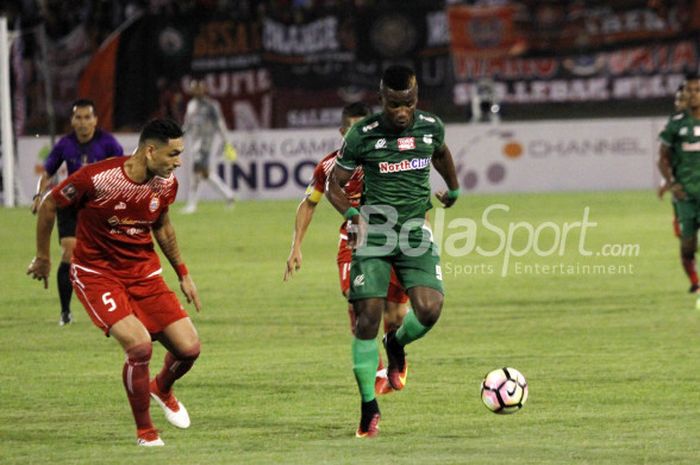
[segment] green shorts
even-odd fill
[[[700,200],[689,197],[684,200],[675,200],[674,205],[680,226],[682,238],[690,238],[695,237],[700,226]]]
[[[390,279],[392,265],[399,280],[406,290],[419,286],[433,288],[444,294],[439,256],[435,244],[428,240],[423,243],[423,247],[419,247],[420,239],[416,240],[413,236],[409,241],[408,247],[404,244],[398,244],[389,250],[385,250],[378,253],[366,253],[366,249],[357,249],[353,251],[351,269],[349,299],[351,301],[373,298],[386,298]],[[368,239],[368,245],[378,245],[373,239]]]

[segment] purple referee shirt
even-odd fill
[[[90,141],[84,144],[80,144],[74,131],[61,138],[51,151],[44,164],[44,168],[49,175],[53,176],[57,171],[63,162],[66,162],[68,175],[80,169],[83,165],[92,163],[103,160],[107,158],[123,155],[123,148],[111,134],[97,128],[94,135]]]

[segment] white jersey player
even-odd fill
[[[216,137],[220,137],[226,147],[227,153],[235,151],[227,139],[227,127],[219,103],[206,95],[206,86],[203,81],[193,80],[191,85],[192,99],[188,102],[183,129],[192,149],[193,157],[193,175],[188,194],[187,204],[182,213],[195,213],[203,180],[207,182],[226,199],[230,206],[234,201],[234,193],[218,175],[215,171],[210,170],[210,158]]]

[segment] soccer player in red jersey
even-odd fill
[[[316,166],[304,198],[297,208],[292,246],[286,265],[284,281],[288,280],[294,272],[300,269],[302,264],[302,242],[311,221],[317,205],[324,196],[328,176],[334,167],[337,150],[326,155]],[[397,329],[401,324],[403,317],[408,311],[408,297],[396,276],[392,273],[383,320],[385,333]],[[346,221],[341,225],[337,259],[341,290],[346,299],[350,286],[350,264],[352,260],[352,250],[347,243]],[[359,101],[347,105],[343,108],[340,132],[343,136],[354,123],[371,114],[369,106]],[[363,187],[363,173],[361,167],[353,175],[343,189],[350,203],[358,207]],[[387,379],[386,371],[380,358],[375,381],[375,393],[384,394],[391,392],[392,388]],[[351,330],[354,335],[356,320],[352,304],[348,302],[348,312]]]
[[[168,288],[161,275],[162,269],[153,245],[153,236],[177,273],[184,296],[199,311],[201,306],[196,287],[180,255],[173,226],[170,221],[168,210],[176,195],[178,184],[173,172],[181,163],[181,155],[184,149],[182,129],[172,120],[157,119],[148,123],[141,132],[137,149],[132,156],[115,158],[89,165],[73,174],[45,195],[38,212],[36,245],[36,255],[26,271],[35,279],[44,281],[45,289],[50,269],[50,238],[57,209],[73,205],[79,209],[76,246],[71,264],[71,279],[74,290],[95,325],[120,343],[126,354],[122,376],[137,428],[137,444],[141,446],[164,446],[148,412],[151,397],[163,408],[167,420],[176,427],[188,428],[190,421],[186,408],[174,397],[172,389],[174,382],[188,372],[200,354],[200,342],[193,323],[173,292]],[[158,375],[149,382],[149,364],[152,353],[152,340],[159,340],[167,350],[164,366]]]

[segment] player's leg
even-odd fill
[[[135,313],[155,339],[162,343],[167,350],[163,367],[160,372],[150,383],[151,396],[163,410],[167,420],[176,427],[187,428],[190,424],[189,413],[173,394],[173,383],[189,371],[200,354],[200,341],[193,324],[174,293],[167,286],[160,274],[147,279],[136,279],[129,283],[129,293],[134,305]]]
[[[227,206],[231,206],[235,200],[235,195],[232,189],[215,173],[208,175],[208,181],[217,192],[225,198],[227,202]]]
[[[120,281],[79,265],[74,264],[71,268],[71,277],[76,295],[83,305],[95,325],[118,341],[126,353],[126,360],[122,372],[122,379],[137,428],[137,444],[145,446],[163,445],[150,417],[149,363],[152,355],[152,346],[150,334],[142,323],[133,313],[132,305],[125,288]]]
[[[675,199],[672,199],[673,215],[673,226],[674,234],[679,240],[681,237],[681,229],[679,220],[678,215],[676,203]]]
[[[193,170],[188,192],[186,207],[183,208],[182,213],[189,214],[196,212],[197,206],[203,183],[202,180],[207,178],[208,174],[208,158],[206,153],[200,150],[196,152],[193,162]]]
[[[62,326],[72,323],[72,316],[70,306],[73,291],[70,276],[70,264],[76,244],[75,234],[77,222],[77,211],[71,207],[64,209],[59,209],[57,213],[57,220],[59,240],[62,252],[61,260],[57,270],[57,286],[61,308],[61,317],[59,323]]]
[[[698,216],[695,203],[689,200],[677,200],[675,204],[678,215],[681,233],[680,246],[680,254],[682,266],[691,284],[690,292],[696,292],[698,289],[698,277],[695,260],[697,246]]]
[[[152,398],[159,404],[164,411],[167,420],[176,427],[187,428],[191,425],[189,415],[183,404],[173,395],[173,384],[191,369],[200,354],[200,341],[194,326],[189,318],[183,318],[167,326],[157,338],[167,350],[162,368],[158,375],[151,381],[150,389]]]
[[[352,347],[353,371],[361,396],[361,417],[359,426],[356,432],[356,437],[372,437],[377,435],[380,415],[379,407],[376,398],[375,386],[379,357],[378,345],[376,339],[385,303],[384,298],[371,298],[353,301],[353,306],[356,316],[356,323]]]
[[[347,236],[341,233],[337,258],[337,262],[341,292],[346,300],[348,299],[350,286],[350,272],[352,257],[352,249],[347,246]],[[388,381],[382,358],[380,353],[375,378],[375,394],[380,395],[385,394],[392,391]],[[356,313],[352,304],[348,302],[347,310],[348,312],[351,333],[355,336],[356,318]]]
[[[385,298],[389,282],[390,270],[390,263],[384,257],[370,257],[362,256],[356,253],[353,257],[351,269],[349,299],[352,301],[356,319],[354,336],[352,344],[353,370],[362,399],[360,424],[356,433],[356,437],[374,437],[378,432],[378,424],[380,413],[375,392],[375,380],[379,357],[379,352],[376,339],[385,305]]]
[[[383,317],[384,335],[384,340],[386,340],[386,335],[396,331],[402,323],[404,317],[409,310],[409,298],[398,279],[392,268],[391,279],[388,289],[386,305]],[[388,370],[381,365],[381,356],[380,359],[380,366],[378,373],[377,384],[375,390],[379,393],[383,393],[393,392],[393,388],[388,378]],[[403,379],[405,384],[407,371],[405,368]]]
[[[122,376],[127,395],[137,427],[137,444],[147,446],[157,446],[163,444],[152,422],[150,414],[149,364],[152,354],[152,345],[150,335],[142,323],[133,315],[129,315],[114,324],[110,329],[109,334],[121,344],[126,354],[126,361],[124,365]]]
[[[408,368],[406,363],[404,347],[414,341],[424,336],[438,320],[441,313],[443,300],[442,276],[438,256],[434,244],[427,243],[421,254],[402,254],[395,257],[393,264],[400,280],[407,289],[411,304],[411,309],[404,317],[401,325],[396,332],[388,333],[385,339],[385,345],[389,361],[388,376],[393,388],[398,390],[402,389],[406,379]]]
[[[391,278],[387,293],[387,304],[384,315],[384,330],[385,334],[391,331],[396,331],[401,324],[409,308],[409,298],[403,286],[396,275],[392,267]]]
[[[172,323],[165,328],[158,338],[167,350],[163,367],[161,371],[154,379],[160,392],[169,394],[175,381],[185,375],[193,366],[200,353],[200,341],[196,330],[190,318],[183,318]]]

